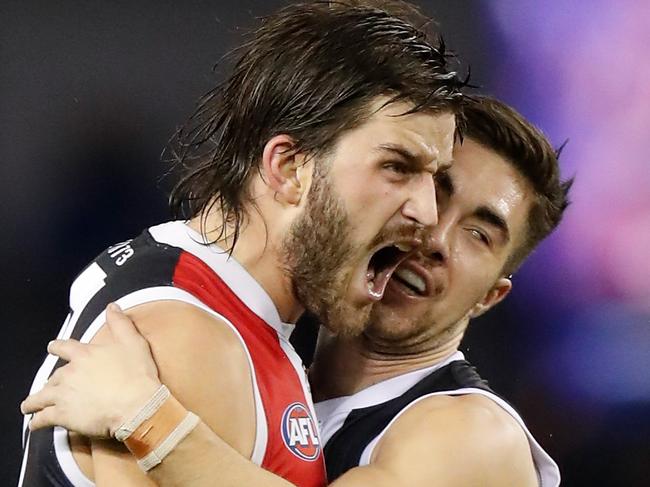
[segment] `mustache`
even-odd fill
[[[418,247],[421,248],[426,245],[426,236],[429,229],[430,228],[414,222],[415,223],[397,223],[383,228],[369,244],[369,248],[375,248],[388,243],[409,240],[413,240],[419,242]]]

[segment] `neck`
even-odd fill
[[[421,347],[412,351],[402,350],[398,353],[392,353],[374,347],[372,340],[364,335],[352,338],[335,336],[321,326],[314,362],[309,372],[310,380],[315,402],[337,397],[351,395],[379,382],[416,370],[436,365],[448,357],[458,349],[463,335],[464,327],[458,333],[444,342],[427,349]]]
[[[304,310],[294,295],[290,279],[281,264],[282,258],[279,250],[280,246],[275,243],[266,232],[266,226],[257,217],[250,219],[243,225],[233,250],[232,255],[262,287],[274,303],[283,322],[295,323]],[[212,211],[204,216],[198,216],[189,221],[189,227],[200,233],[209,241],[213,241],[222,248],[232,248],[232,232],[224,232],[225,236],[220,235],[224,220],[218,212]]]

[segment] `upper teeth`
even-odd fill
[[[421,293],[424,293],[426,289],[426,284],[424,280],[419,276],[413,272],[407,269],[401,268],[397,270],[396,269],[395,273],[399,278],[406,282],[411,286],[416,289]]]
[[[403,243],[396,243],[395,246],[396,247],[401,251],[403,252],[407,252],[411,251],[413,247],[409,244]]]

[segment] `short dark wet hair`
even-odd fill
[[[497,153],[508,161],[523,175],[534,191],[535,197],[528,215],[525,239],[513,252],[504,266],[504,274],[510,274],[516,270],[537,245],[555,229],[560,222],[569,203],[569,191],[573,183],[573,178],[566,180],[560,179],[559,158],[561,149],[555,150],[543,133],[511,107],[494,98],[486,96],[472,96],[467,99],[463,109],[464,117],[464,136]]]

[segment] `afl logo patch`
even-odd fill
[[[309,411],[303,404],[297,402],[289,405],[283,413],[281,427],[283,440],[288,449],[299,458],[310,461],[314,460],[319,457],[320,449],[320,445],[314,421]]]

